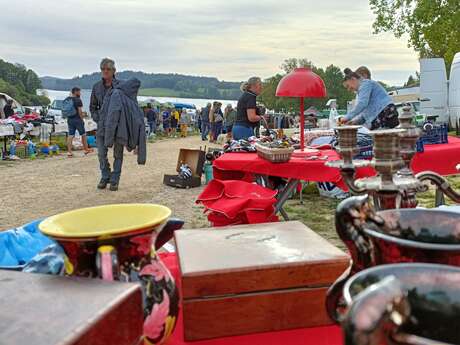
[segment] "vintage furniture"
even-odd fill
[[[460,268],[442,265],[407,263],[405,264],[384,265],[365,270],[355,275],[346,285],[344,289],[344,296],[349,310],[342,324],[345,335],[345,345],[447,345],[460,343],[460,333],[458,329],[458,321],[460,317],[460,296],[458,289],[460,282]]]
[[[193,340],[260,332],[325,325],[331,324],[324,307],[326,290],[350,262],[347,255],[308,228],[300,222],[286,222],[201,230],[180,230],[175,233],[177,248],[180,261],[185,340]]]
[[[94,279],[55,276],[0,270],[0,339],[2,344],[15,345],[35,344],[33,345],[139,345],[142,338],[143,316],[141,289],[139,285],[128,283],[110,283]]]

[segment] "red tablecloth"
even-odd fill
[[[214,177],[221,180],[232,179],[249,179],[251,174],[257,174],[282,177],[285,178],[293,178],[305,181],[320,182],[331,182],[337,184],[341,189],[345,187],[338,169],[327,167],[324,161],[315,161],[292,157],[288,163],[279,163],[275,164],[259,157],[254,153],[227,153],[214,161]],[[416,154],[412,163],[412,167],[415,173],[428,170],[433,171],[445,176],[457,173],[456,165],[460,163],[460,139],[455,137],[449,137],[449,144],[425,145],[425,152]],[[357,174],[358,178],[376,175],[375,169],[367,168],[358,169]],[[333,150],[321,150],[321,156],[327,156],[329,161],[339,159],[338,153]]]
[[[183,336],[183,325],[182,314],[180,313],[177,325],[171,338],[167,345],[250,345],[342,345],[342,336],[340,328],[336,326],[322,327],[284,331],[263,333],[241,336],[221,338],[203,341],[185,342]],[[176,256],[173,252],[172,254],[161,254],[161,258],[165,264],[172,273],[179,285],[180,283],[180,274]],[[304,312],[308,313],[308,309]]]

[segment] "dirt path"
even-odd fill
[[[95,188],[100,178],[96,153],[84,158],[82,153],[77,152],[75,158],[69,159],[62,154],[58,157],[26,161],[0,163],[0,184],[1,188],[0,203],[0,230],[11,228],[24,224],[35,219],[78,208],[107,204],[120,203],[152,202],[162,204],[171,208],[174,215],[185,220],[188,228],[202,227],[208,224],[206,219],[194,202],[202,188],[184,190],[163,186],[163,174],[168,173],[175,173],[178,153],[180,148],[198,148],[203,145],[198,135],[184,139],[171,139],[148,144],[148,154],[146,166],[138,166],[135,155],[125,152],[123,169],[118,193],[107,190],[100,191]]]

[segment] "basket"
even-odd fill
[[[284,163],[289,161],[294,151],[294,147],[284,148],[270,148],[256,143],[256,145],[255,146],[259,157],[260,157],[269,161],[273,163]]]

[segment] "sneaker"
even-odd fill
[[[118,189],[118,183],[115,183],[111,182],[110,185],[109,189],[111,190],[109,191],[117,191]]]
[[[109,183],[110,182],[104,179],[101,179],[97,186],[98,189],[105,189]]]

